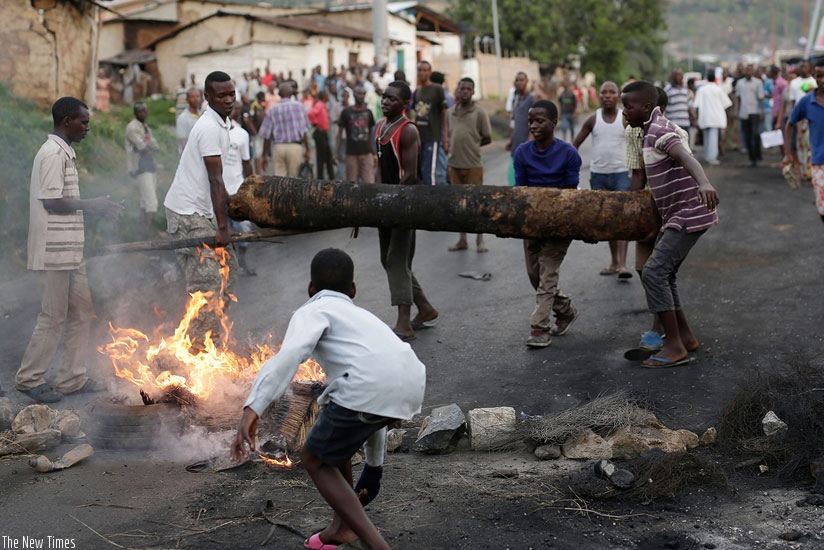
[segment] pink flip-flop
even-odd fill
[[[320,538],[319,533],[315,533],[306,540],[303,545],[305,549],[312,550],[336,550],[337,546],[338,545],[326,544],[323,543]]]

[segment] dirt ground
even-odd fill
[[[809,189],[789,190],[776,167],[778,153],[767,151],[764,166],[751,170],[744,154],[728,153],[723,165],[707,172],[721,195],[721,225],[704,236],[683,267],[681,286],[690,303],[688,314],[703,345],[694,363],[679,369],[642,371],[620,357],[649,323],[639,282],[619,283],[597,275],[607,258],[606,245],[573,244],[562,271],[562,286],[583,313],[570,332],[546,350],[528,351],[522,346],[533,297],[523,272],[520,242],[489,237],[490,254],[445,252],[455,236],[420,232],[415,266],[420,279],[442,316],[438,328],[422,332],[412,346],[427,366],[427,393],[422,414],[407,424],[406,451],[388,455],[381,495],[367,510],[393,549],[677,549],[824,548],[824,505],[808,488],[813,478],[787,483],[755,466],[735,468],[744,456],[709,445],[692,452],[719,475],[720,482],[687,485],[675,494],[651,499],[628,498],[592,474],[592,461],[538,460],[524,448],[490,454],[461,450],[445,455],[424,455],[408,450],[425,415],[435,407],[457,402],[465,412],[479,406],[513,406],[518,413],[545,414],[582,404],[601,394],[623,388],[649,399],[666,425],[698,432],[717,424],[721,414],[746,377],[796,361],[820,362],[822,228]],[[195,460],[226,455],[229,433],[207,435],[195,429],[178,440],[170,436],[162,451],[96,451],[95,456],[65,472],[36,474],[21,456],[0,459],[0,548],[22,548],[33,539],[46,548],[190,548],[195,549],[300,548],[303,538],[324,527],[332,515],[301,468],[282,469],[256,462],[222,472],[188,473],[184,467]],[[350,242],[347,230],[291,237],[280,244],[257,244],[249,253],[260,276],[241,279],[234,311],[236,336],[258,341],[267,332],[280,339],[290,314],[304,300],[309,258],[322,246],[340,246],[354,255],[360,292],[356,301],[390,323],[394,318],[378,262],[375,231],[364,228],[358,241]],[[182,286],[171,254],[95,260],[90,268],[97,314],[92,344],[104,343],[107,322],[152,328],[155,305],[174,318],[183,308]],[[0,284],[0,382],[17,408],[31,402],[13,389],[13,378],[38,312],[37,291],[30,278]],[[88,411],[93,401],[126,395],[134,401],[134,389],[115,379],[105,361],[97,356],[90,369],[109,385],[109,393],[68,397],[59,407]],[[497,144],[484,154],[488,173],[502,180],[506,154]],[[489,283],[454,277],[466,269],[494,274]],[[44,454],[54,458],[73,446],[68,442]],[[515,470],[518,476],[501,477],[500,472]]]

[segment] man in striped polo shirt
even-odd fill
[[[718,223],[716,208],[719,202],[717,192],[708,180],[700,164],[694,157],[675,124],[663,116],[657,105],[658,93],[654,85],[645,81],[637,81],[624,87],[621,98],[624,118],[630,126],[644,128],[643,149],[644,167],[651,192],[661,218],[661,226],[653,251],[642,272],[642,280],[650,311],[658,316],[666,334],[662,349],[640,365],[649,369],[680,365],[689,361],[688,352],[698,350],[699,344],[690,328],[682,308],[676,285],[676,273],[690,250],[705,231]]]
[[[677,67],[672,70],[670,81],[666,85],[664,89],[668,98],[667,117],[670,121],[683,129],[689,136],[689,130],[691,126],[696,126],[696,118],[691,104],[692,100],[690,89],[683,83],[684,74],[681,68]]]
[[[84,239],[84,213],[116,220],[124,209],[123,204],[111,201],[108,196],[85,199],[80,198],[78,171],[75,165],[76,154],[71,144],[81,141],[89,131],[90,111],[84,103],[74,97],[63,97],[52,105],[53,131],[35,156],[30,184],[30,213],[27,268],[36,272],[42,292],[42,309],[15,379],[16,389],[40,403],[50,403],[62,400],[63,394],[100,389],[86,375],[89,329],[94,315],[83,257]],[[54,381],[54,389],[43,378],[55,355],[62,336],[64,340],[63,360]]]

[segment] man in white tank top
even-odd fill
[[[587,118],[573,142],[573,146],[578,149],[588,136],[592,134],[592,157],[590,169],[590,187],[594,190],[619,191],[630,191],[629,171],[626,165],[626,151],[625,130],[621,110],[618,106],[620,95],[618,87],[614,82],[607,81],[603,83],[600,89],[600,98],[601,108]],[[627,241],[609,241],[612,263],[601,271],[601,275],[618,275],[619,280],[625,281],[632,278],[632,274],[626,267]]]

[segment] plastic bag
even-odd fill
[[[300,179],[310,180],[314,179],[313,171],[312,166],[310,162],[302,162],[299,168],[297,177]]]

